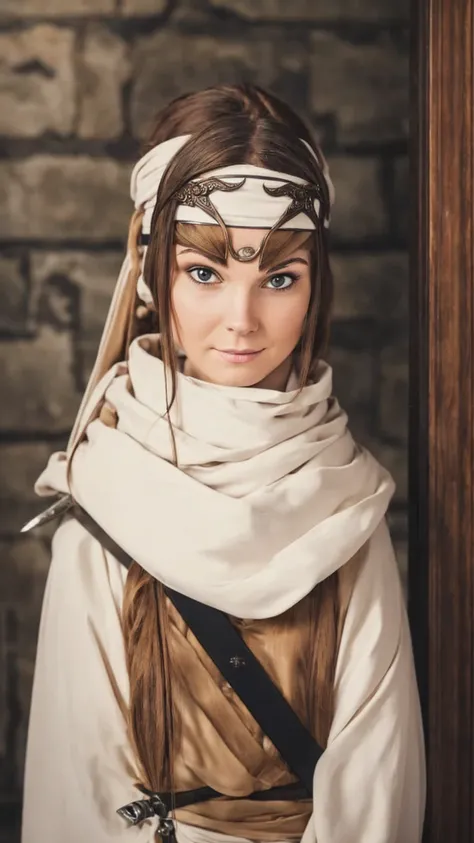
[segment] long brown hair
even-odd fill
[[[181,97],[166,107],[158,116],[146,150],[173,137],[192,135],[172,161],[163,176],[151,225],[150,241],[145,261],[144,276],[153,296],[155,309],[141,324],[135,320],[128,335],[132,337],[151,327],[160,332],[163,361],[171,376],[171,390],[167,400],[169,409],[175,398],[177,365],[172,334],[171,285],[175,244],[194,245],[214,258],[225,261],[227,244],[224,232],[217,226],[194,226],[175,222],[176,202],[173,195],[191,180],[214,169],[246,163],[269,168],[319,184],[328,211],[329,198],[320,154],[303,122],[283,102],[259,89],[248,86],[221,86]],[[129,570],[124,595],[123,624],[130,681],[130,736],[136,754],[142,785],[154,790],[173,789],[173,750],[179,741],[179,714],[172,691],[175,686],[175,678],[167,640],[168,618],[165,595],[161,585],[135,563]],[[337,574],[317,585],[315,596],[318,613],[318,632],[314,647],[314,662],[309,669],[308,682],[315,682],[317,704],[316,735],[322,744],[326,741],[331,718],[337,637]],[[321,224],[305,238],[311,250],[312,292],[303,335],[296,349],[301,386],[305,384],[314,363],[319,358],[327,340],[332,298],[332,287],[325,230]],[[302,232],[276,231],[268,241],[261,265],[292,248]],[[314,150],[314,155],[300,142],[306,140]]]

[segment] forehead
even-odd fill
[[[310,248],[308,241],[311,232],[305,231],[277,231],[271,237],[268,243],[274,245],[270,250],[270,254],[284,258],[291,255],[302,254],[307,254]],[[236,252],[247,247],[251,247],[253,251],[258,252],[260,246],[270,230],[269,228],[228,227],[227,231],[233,247]],[[188,226],[197,232],[203,227],[206,234],[211,232],[218,237],[217,243],[222,239],[222,248],[224,248],[224,238],[219,226]],[[192,247],[194,236],[186,237],[186,245],[181,245],[178,238],[176,251],[178,255]],[[210,247],[212,253],[216,247],[216,242],[213,238],[209,241],[205,238],[206,247]],[[196,238],[195,250],[200,251],[200,238]]]

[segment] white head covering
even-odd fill
[[[227,166],[205,173],[199,178],[199,182],[214,177],[233,183],[239,182],[245,177],[245,183],[237,193],[217,192],[212,202],[228,227],[271,228],[289,205],[289,197],[271,197],[263,191],[263,184],[292,182],[297,185],[306,185],[305,180],[291,175],[248,164]],[[142,227],[143,234],[149,234],[158,190],[164,173],[173,158],[191,138],[191,135],[183,135],[156,145],[138,161],[133,170],[131,178],[131,195],[136,208],[144,208]],[[179,205],[176,214],[176,220],[196,224],[218,224],[198,207]],[[312,230],[315,226],[306,214],[302,213],[281,227],[297,230]],[[328,186],[331,207],[334,203],[335,193],[327,165],[323,158],[323,174]],[[312,154],[320,167],[316,153],[306,141],[301,141]],[[319,202],[315,199],[315,211],[319,213]],[[327,218],[324,225],[330,224]]]

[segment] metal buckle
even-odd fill
[[[138,800],[127,804],[117,809],[117,813],[131,825],[136,826],[145,820],[155,816],[159,817],[163,823],[169,812],[167,805],[163,801],[158,794],[155,793],[150,795],[150,798],[146,800]]]

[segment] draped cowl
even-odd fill
[[[301,839],[306,843],[416,843],[420,842],[424,800],[423,741],[408,625],[396,563],[384,517],[394,487],[389,474],[349,435],[346,416],[332,396],[331,369],[321,363],[312,382],[299,392],[293,375],[285,392],[219,387],[179,374],[177,400],[171,411],[178,461],[176,467],[166,412],[166,390],[158,336],[148,336],[132,343],[128,364],[116,364],[95,388],[83,417],[87,422],[72,453],[54,455],[36,486],[40,495],[69,491],[111,537],[149,573],[170,587],[230,614],[241,626],[242,634],[303,720],[312,728],[315,704],[306,664],[315,638],[312,596],[319,583],[337,571],[343,619],[339,633],[335,681],[335,709],[325,751],[315,771],[313,804],[278,803],[270,806],[227,801],[186,810],[178,818],[178,834],[184,843],[238,839],[279,841]],[[76,521],[67,518],[56,532],[41,622],[28,742],[22,843],[134,840],[153,842],[157,822],[149,820],[140,828],[125,828],[115,809],[140,796],[126,725],[129,690],[120,615],[126,572]],[[282,761],[169,606],[174,657],[190,680],[182,702],[183,740],[176,769],[180,790],[206,784],[232,797],[292,780]]]
[[[314,586],[354,556],[382,521],[394,489],[392,478],[366,450],[356,445],[347,427],[347,417],[332,396],[332,370],[321,363],[313,381],[300,392],[292,376],[285,392],[256,388],[221,387],[178,374],[178,399],[171,411],[175,444],[171,438],[166,412],[165,367],[160,359],[159,336],[139,338],[131,345],[128,366],[116,365],[98,384],[84,417],[89,420],[84,436],[67,460],[66,454],[55,454],[35,486],[40,494],[71,490],[75,499],[134,560],[167,586],[238,617],[261,618],[277,616],[308,594]],[[97,417],[104,400],[118,417],[112,428]],[[174,464],[174,443],[177,449],[179,465]]]

